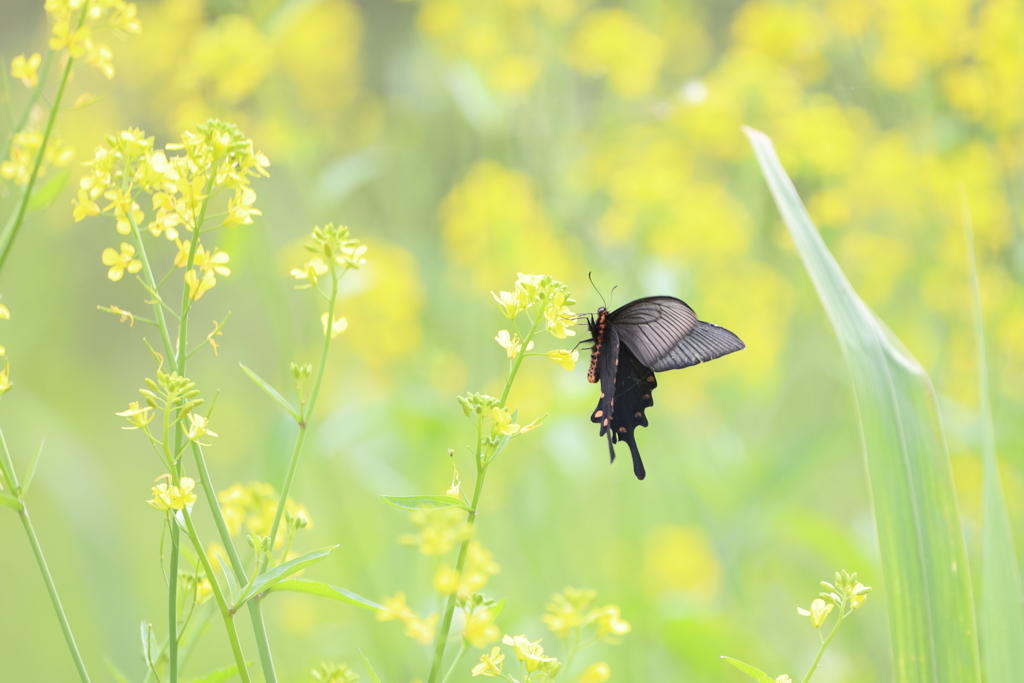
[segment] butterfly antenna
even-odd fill
[[[614,285],[610,293],[610,298],[613,302],[614,292],[618,285]]]
[[[603,306],[607,309],[607,304],[604,299],[604,298],[599,289],[594,282],[592,276],[592,272],[588,272],[588,277],[593,287],[598,294],[602,301]]]

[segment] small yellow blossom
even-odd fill
[[[551,303],[544,311],[544,315],[548,332],[560,339],[564,339],[568,336],[573,336],[577,333],[571,328],[576,325],[577,318],[573,312],[565,306],[566,296],[563,292],[557,292],[553,297]]]
[[[190,412],[187,417],[189,422],[188,426],[182,423],[182,427],[190,440],[198,442],[199,439],[207,435],[215,437],[220,435],[208,429],[208,420],[206,417]]]
[[[121,243],[120,248],[120,252],[116,251],[112,248],[106,248],[102,253],[102,260],[103,264],[109,266],[108,277],[111,281],[117,281],[122,278],[126,270],[133,274],[139,272],[142,268],[142,262],[134,258],[136,249],[133,245],[126,243]]]
[[[501,641],[505,644],[513,646],[516,656],[519,661],[524,662],[527,672],[532,673],[545,664],[549,666],[558,661],[556,658],[544,656],[544,652],[543,648],[540,644],[541,640],[535,641],[530,641],[523,635],[513,637],[506,634]]]
[[[99,215],[101,211],[99,205],[92,201],[85,189],[79,189],[77,200],[74,201],[75,207],[73,211],[74,221],[78,222],[87,217]]]
[[[560,364],[563,368],[570,371],[574,369],[575,365],[579,358],[579,352],[576,350],[570,350],[560,349],[547,352],[546,355],[553,361]]]
[[[49,43],[50,48],[56,50],[67,48],[71,57],[76,59],[84,55],[89,44],[90,38],[90,27],[86,25],[72,31],[69,20],[62,20],[54,24]]]
[[[404,621],[406,627],[404,633],[421,644],[426,645],[433,643],[439,620],[439,614],[436,612],[425,618],[413,617]]]
[[[301,289],[315,286],[318,282],[318,278],[328,272],[329,266],[319,257],[315,257],[300,268],[291,269],[290,273],[296,280],[308,280],[309,284],[297,286]]]
[[[519,354],[522,348],[522,341],[517,334],[510,334],[508,330],[500,330],[495,338],[499,345],[505,349],[509,359],[515,359]],[[526,352],[532,350],[534,344],[531,340],[526,348]]]
[[[381,605],[385,608],[377,613],[377,621],[388,621],[396,619],[404,621],[407,619],[415,616],[410,609],[407,604],[404,592],[398,591],[393,597],[382,600]]]
[[[10,379],[9,363],[9,359],[6,358],[6,349],[4,348],[4,353],[0,354],[5,356],[3,369],[0,373],[0,395],[4,394],[12,388],[13,384]]]
[[[195,481],[188,477],[181,477],[179,486],[172,486],[169,492],[170,506],[175,509],[180,510],[195,503],[197,496],[193,491],[195,487]]]
[[[470,643],[474,647],[482,649],[491,643],[497,641],[500,635],[500,631],[494,623],[494,614],[489,610],[484,610],[469,617],[464,628],[463,635]]]
[[[41,63],[41,54],[35,53],[26,59],[25,55],[19,55],[12,60],[11,69],[11,75],[15,78],[20,79],[25,86],[29,88],[35,87],[38,82],[38,75],[37,70]]]
[[[163,482],[151,488],[153,498],[146,501],[150,505],[159,510],[165,511],[171,509],[170,498],[170,484]]]
[[[330,336],[332,340],[344,332],[347,328],[347,319],[343,317],[334,320],[330,326]],[[321,322],[325,336],[328,332],[328,314],[325,312],[321,317]]]
[[[367,262],[363,257],[368,248],[366,245],[350,246],[342,245],[339,250],[340,254],[335,258],[335,262],[339,265],[349,268],[358,269]]]
[[[851,608],[855,610],[859,608],[867,599],[867,592],[857,595],[856,592],[866,587],[858,581],[851,592],[850,601]]]
[[[231,272],[227,265],[230,259],[229,254],[216,248],[211,252],[206,251],[202,245],[198,245],[194,259],[194,265],[200,268],[204,275],[211,273],[222,276],[228,276]]]
[[[141,407],[138,401],[130,403],[128,409],[121,412],[115,413],[115,415],[127,418],[132,426],[122,428],[126,430],[133,430],[145,427],[153,419],[154,415],[149,413],[154,409],[149,406]]]
[[[586,668],[579,676],[579,683],[604,683],[610,679],[611,675],[611,671],[609,665],[604,662],[597,662]]]
[[[213,272],[206,272],[201,279],[195,270],[190,270],[185,273],[184,279],[189,289],[189,297],[193,300],[198,300],[207,291],[216,285],[216,278]]]
[[[453,568],[443,565],[441,565],[436,573],[433,582],[433,587],[440,595],[448,595],[458,590],[460,578],[460,572]]]
[[[202,604],[208,600],[212,595],[212,586],[208,578],[204,576],[197,582],[195,590],[195,595],[194,599],[196,604]]]
[[[235,194],[229,201],[227,216],[223,222],[224,226],[229,227],[240,225],[248,225],[253,223],[252,216],[262,215],[261,211],[253,207],[256,197],[255,191],[248,187],[238,188]]]
[[[492,409],[492,417],[494,421],[494,431],[499,434],[508,435],[514,435],[520,432],[521,428],[520,424],[512,423],[512,417],[507,411],[496,407]]]
[[[10,319],[11,314],[7,306],[0,303],[0,318],[5,320]]]
[[[497,302],[503,314],[510,319],[514,319],[526,306],[525,296],[523,292],[518,289],[514,292],[501,291],[497,294],[492,291],[492,295]]]
[[[792,683],[791,677],[787,674],[782,674],[774,679],[776,683]]]
[[[491,653],[481,655],[480,662],[472,670],[472,676],[478,676],[497,677],[502,676],[502,663],[505,657],[504,655],[500,653],[500,648],[496,646],[492,648]]]
[[[810,616],[814,628],[820,628],[824,623],[827,617],[833,608],[833,603],[827,603],[824,599],[819,598],[814,600],[811,604],[810,610],[806,610],[802,608],[798,608],[798,614],[802,616]]]
[[[621,619],[621,615],[619,607],[615,605],[608,605],[600,609],[596,617],[597,625],[597,636],[601,639],[605,639],[609,636],[615,637],[627,634],[631,631],[631,625],[626,621]]]

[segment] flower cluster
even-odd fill
[[[256,195],[250,184],[251,177],[268,176],[269,162],[234,125],[212,120],[182,134],[181,143],[170,144],[163,150],[154,149],[154,139],[138,129],[127,129],[106,138],[106,145],[98,148],[89,163],[92,172],[81,180],[74,211],[75,222],[100,214],[113,216],[117,233],[140,239],[143,226],[155,237],[162,236],[177,246],[173,264],[185,271],[183,277],[191,300],[197,300],[217,283],[217,277],[230,275],[228,254],[216,248],[208,248],[199,241],[209,204],[216,197],[227,195],[222,227],[251,224],[260,211],[254,207]],[[103,262],[110,267],[108,278],[119,280],[125,271],[136,273],[143,266],[134,256],[137,245],[122,243],[120,252],[110,248],[103,252]],[[150,195],[152,206],[151,220],[146,223],[147,213],[135,200],[140,191]],[[189,239],[181,239],[183,230],[192,234]],[[107,202],[102,208],[99,202],[101,198]]]
[[[439,613],[435,612],[424,618],[417,615],[408,607],[404,593],[399,591],[393,597],[383,600],[382,604],[385,609],[377,612],[377,619],[381,621],[400,620],[405,626],[405,634],[420,643],[425,645],[431,643],[435,635],[439,618]]]
[[[30,179],[37,155],[43,140],[43,134],[39,131],[22,131],[13,136],[10,148],[9,159],[0,162],[0,177],[11,180],[18,185],[26,185]],[[53,137],[47,143],[37,175],[42,177],[50,166],[64,167],[70,164],[74,156],[74,149],[58,137]]]
[[[576,302],[570,296],[567,286],[548,275],[534,275],[520,273],[513,291],[502,291],[492,294],[503,315],[515,323],[517,317],[524,313],[529,317],[534,330],[542,320],[545,329],[556,338],[563,339],[576,334],[574,328],[579,317],[568,307]],[[517,328],[515,332],[501,329],[495,339],[505,350],[510,361],[516,359],[523,350],[523,340]],[[546,356],[571,371],[579,357],[578,351],[562,349],[547,352]],[[528,340],[524,351],[530,351],[533,347],[533,340]]]
[[[250,482],[245,485],[238,483],[218,492],[217,497],[227,527],[231,536],[239,536],[243,529],[250,534],[265,536],[270,533],[279,502],[279,494],[270,483],[262,482]],[[285,508],[285,517],[290,534],[299,529],[312,528],[313,522],[306,508],[288,498]],[[274,547],[280,546],[283,542],[284,537],[279,535]]]
[[[165,474],[159,478],[168,480],[158,484],[151,489],[153,498],[145,502],[159,510],[182,510],[193,505],[198,496],[192,491],[195,487],[195,481],[188,477],[182,477],[178,485],[170,484],[171,474]]]
[[[542,620],[552,633],[564,640],[575,635],[577,640],[584,629],[592,628],[595,638],[610,643],[617,643],[620,636],[627,634],[631,629],[630,624],[622,619],[619,607],[612,604],[596,607],[592,606],[597,594],[592,590],[568,587],[561,592],[552,595],[551,601],[546,605],[546,612]]]
[[[107,28],[123,33],[141,33],[141,24],[138,18],[136,5],[122,0],[93,0],[87,3],[80,0],[46,0],[45,9],[52,23],[49,47],[55,50],[67,50],[70,57],[76,59],[84,57],[88,64],[97,67],[108,79],[114,76],[111,50],[107,45],[94,41],[93,29]]]
[[[503,664],[505,657],[497,645],[488,653],[481,656],[480,662],[472,670],[473,676],[498,677],[517,683],[525,683],[529,681],[546,681],[554,679],[563,665],[557,658],[546,655],[540,641],[531,641],[523,635],[513,636],[505,635],[501,642],[511,646],[518,661],[522,663],[522,669],[527,673],[521,681],[503,672]]]
[[[323,663],[319,666],[311,671],[311,677],[315,683],[357,683],[360,676],[345,664]]]
[[[835,583],[822,581],[820,586],[826,590],[821,593],[819,598],[813,600],[809,609],[797,608],[798,614],[810,618],[812,625],[816,628],[820,628],[835,607],[844,618],[860,607],[866,600],[871,588],[863,585],[858,581],[856,572],[850,574],[844,570],[835,573]]]

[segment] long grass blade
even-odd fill
[[[1009,683],[1024,677],[1024,622],[1020,576],[1006,503],[1001,485],[990,400],[983,316],[970,211],[964,198],[964,229],[974,307],[974,329],[978,360],[980,408],[979,416],[984,477],[983,481],[982,578],[978,603],[980,639],[984,680],[988,683]]]
[[[766,134],[745,129],[767,184],[839,339],[851,373],[861,425],[888,601],[895,679],[899,683],[979,683],[980,667],[970,575],[949,458],[931,383],[920,365],[856,294],[819,235]]]

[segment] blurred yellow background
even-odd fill
[[[474,438],[454,396],[469,390],[498,394],[506,358],[492,338],[505,323],[488,291],[511,288],[518,272],[548,273],[569,285],[583,312],[602,305],[587,276],[617,305],[644,295],[673,294],[746,340],[747,351],[660,378],[649,429],[637,432],[649,479],[637,483],[625,458],[613,464],[588,417],[598,396],[582,362],[572,374],[543,359],[525,364],[509,404],[526,415],[550,414],[541,429],[514,442],[490,475],[477,533],[501,567],[487,593],[509,601],[498,626],[555,644],[538,619],[548,595],[569,585],[594,588],[634,626],[622,645],[585,652],[610,663],[614,681],[745,681],[717,658],[724,653],[795,677],[817,652],[818,638],[794,609],[816,597],[818,581],[845,567],[878,589],[824,658],[821,681],[866,683],[891,680],[885,605],[854,403],[838,346],[765,188],[740,127],[744,123],[769,133],[830,248],[858,291],[924,364],[940,393],[970,549],[978,547],[980,468],[974,412],[978,399],[960,197],[967,196],[977,235],[997,434],[1012,522],[1021,530],[1024,495],[1024,212],[1024,6],[1011,0],[796,1],[370,0],[165,0],[139,3],[142,34],[111,41],[115,77],[84,67],[74,73],[68,102],[88,92],[100,101],[60,115],[57,133],[76,150],[71,182],[49,213],[25,226],[0,286],[13,320],[1,323],[16,388],[3,397],[0,421],[18,462],[25,463],[43,436],[47,441],[32,494],[33,515],[81,649],[97,680],[107,680],[104,657],[141,681],[139,621],[164,624],[164,586],[158,557],[161,516],[144,504],[161,465],[117,416],[153,370],[141,338],[151,332],[95,310],[98,304],[142,310],[140,288],[107,280],[99,253],[117,239],[105,222],[73,223],[70,200],[85,161],[107,133],[137,125],[163,145],[212,116],[236,123],[272,161],[271,178],[254,182],[263,218],[220,235],[233,269],[194,309],[195,332],[231,311],[218,354],[197,353],[188,374],[217,400],[217,443],[206,452],[217,488],[260,479],[281,486],[295,425],[238,370],[241,361],[281,388],[289,386],[288,362],[316,362],[320,328],[314,298],[295,291],[287,271],[302,259],[302,243],[314,224],[342,222],[370,246],[366,268],[347,277],[340,311],[350,322],[333,353],[318,416],[292,495],[308,509],[316,527],[299,538],[301,552],[337,542],[343,547],[308,575],[377,599],[402,589],[417,612],[435,611],[431,561],[395,541],[416,527],[379,494],[443,493],[450,481],[449,446],[471,480],[463,446]],[[266,603],[281,680],[302,682],[323,659],[358,664],[361,647],[387,682],[425,676],[428,650],[367,613],[310,597],[283,595]],[[16,515],[0,513],[0,672],[9,681],[63,681],[75,674]],[[3,0],[0,43],[4,58],[43,50],[48,36],[42,2]],[[188,669],[198,675],[230,662],[222,628],[215,622]],[[15,187],[6,180],[0,196],[8,206]],[[453,680],[468,681],[473,656]],[[15,109],[25,90],[12,80]]]

